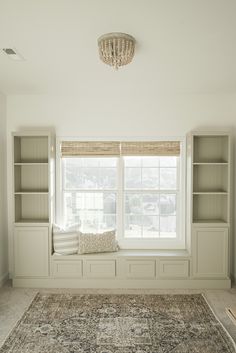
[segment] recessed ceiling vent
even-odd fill
[[[24,59],[15,49],[11,48],[4,48],[2,49],[5,54],[10,58],[14,60],[21,61],[25,60]]]

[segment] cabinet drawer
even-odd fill
[[[127,260],[126,263],[126,277],[129,278],[138,278],[142,279],[149,278],[154,278],[155,276],[155,260]]]
[[[75,278],[82,277],[82,261],[75,261],[77,262],[69,261],[54,261],[53,266],[53,273],[54,277],[69,278]]]
[[[185,278],[189,276],[189,261],[187,260],[160,260],[159,263],[159,276],[162,278]]]
[[[84,267],[84,274],[86,277],[93,278],[111,278],[116,276],[116,261],[114,260],[85,260]]]

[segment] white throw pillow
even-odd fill
[[[94,234],[92,233],[83,233],[79,232],[79,240],[78,253],[80,254],[93,253],[110,252],[114,252],[119,250],[118,241],[117,243],[115,231],[106,231],[108,232]]]
[[[54,252],[61,255],[66,255],[77,254],[78,250],[78,233],[75,227],[76,226],[69,227],[71,228],[64,229],[59,226],[55,224],[53,226],[53,242]]]

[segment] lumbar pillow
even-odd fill
[[[108,232],[94,234],[92,233],[83,233],[79,232],[79,242],[78,253],[81,254],[92,253],[109,252],[113,252],[118,251],[119,247],[118,248],[118,243],[116,239],[115,231],[106,231]]]
[[[76,254],[78,251],[78,233],[73,225],[72,227],[65,229],[64,229],[57,225],[53,225],[53,244],[55,253],[62,255],[67,255]]]

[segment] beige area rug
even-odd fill
[[[39,293],[5,342],[1,349],[0,353],[188,353],[231,353],[236,351],[233,341],[215,317],[202,295],[198,294],[190,295],[100,295],[44,294]]]

